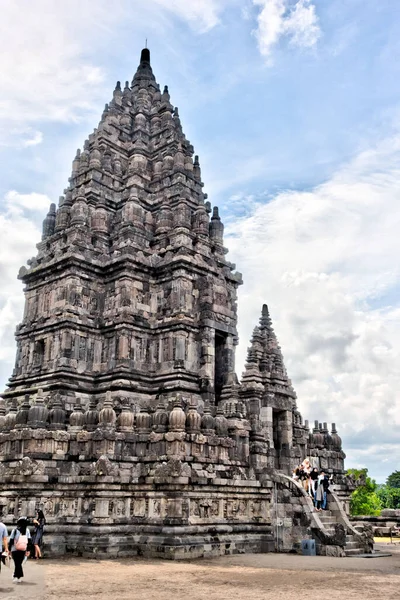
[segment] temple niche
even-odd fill
[[[17,351],[15,367],[0,403],[0,503],[3,521],[11,524],[20,513],[31,515],[41,507],[47,518],[46,542],[54,555],[67,553],[123,556],[142,554],[176,559],[239,552],[260,552],[298,548],[303,537],[316,537],[320,553],[346,553],[346,539],[359,534],[351,530],[345,511],[349,493],[344,476],[344,455],[336,427],[317,422],[312,430],[301,417],[266,304],[253,334],[241,383],[235,374],[235,350],[237,343],[237,290],[243,279],[228,260],[223,237],[224,227],[217,207],[212,207],[203,190],[199,158],[183,132],[178,109],[171,104],[168,87],[161,89],[154,77],[147,47],[131,83],[118,83],[97,127],[74,157],[69,185],[45,218],[36,256],[19,272],[26,298],[24,316],[16,331]],[[336,526],[328,530],[313,512],[309,497],[290,477],[293,468],[306,457],[335,477],[337,494],[330,499]],[[356,543],[365,549],[366,539],[360,533]]]

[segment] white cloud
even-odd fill
[[[272,62],[272,53],[274,48],[278,43],[282,37],[286,36],[289,40],[290,44],[298,47],[309,48],[315,46],[321,34],[315,7],[311,0],[297,0],[294,6],[290,6],[288,0],[253,0],[254,5],[261,7],[257,20],[259,25],[255,32],[260,52],[267,60],[270,65]]]
[[[131,36],[143,31],[154,31],[154,23],[166,16],[179,18],[188,23],[193,30],[200,33],[208,31],[218,23],[220,13],[228,0],[148,0],[145,6],[137,6],[129,0],[117,0],[111,5],[108,0],[69,0],[65,2],[55,2],[51,0],[14,1],[0,0],[0,78],[2,91],[0,101],[0,145],[29,146],[40,143],[42,139],[39,132],[26,140],[26,132],[32,124],[44,121],[73,122],[94,111],[96,115],[107,90],[103,89],[107,73],[104,63],[107,57],[103,49],[116,44],[116,31],[120,30],[123,36],[128,25]],[[121,46],[121,52],[126,52],[125,39]]]
[[[225,4],[225,0],[191,0],[189,3],[188,0],[153,0],[154,3],[184,20],[188,21],[191,26],[196,30],[200,32],[206,32],[219,23],[219,15]]]
[[[48,211],[51,201],[49,197],[43,194],[32,192],[28,194],[21,194],[14,190],[11,190],[5,194],[5,206],[7,215],[18,213],[21,214],[21,209],[26,209],[32,211]]]
[[[400,358],[400,240],[398,233],[400,224],[400,137],[383,142],[373,149],[362,153],[335,174],[330,180],[310,191],[278,193],[269,203],[260,206],[255,202],[252,214],[229,223],[227,245],[231,250],[230,256],[245,275],[239,301],[240,347],[239,365],[243,363],[246,345],[264,302],[268,303],[284,353],[288,370],[299,396],[299,405],[305,418],[337,422],[350,445],[349,454],[350,462],[364,460],[364,451],[372,444],[398,443],[398,453],[400,457],[400,374],[398,366]]]
[[[22,291],[22,285],[17,276],[20,266],[25,263],[30,257],[36,255],[36,245],[40,239],[40,232],[37,226],[24,214],[23,207],[29,204],[30,198],[35,209],[39,209],[39,205],[44,203],[45,196],[40,194],[32,194],[20,195],[15,192],[10,192],[2,203],[6,210],[0,215],[0,274],[1,280],[0,299],[0,375],[4,378],[11,376],[11,366],[15,358],[16,346],[14,336],[15,325],[21,321],[24,303],[24,297]]]
[[[42,143],[43,141],[43,133],[40,131],[30,131],[29,133],[29,137],[21,143],[25,147],[35,146]]]

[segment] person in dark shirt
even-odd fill
[[[329,486],[333,476],[330,477],[326,474],[322,472],[321,475],[323,475],[323,477],[320,484],[322,487],[323,491],[322,510],[327,510],[327,495],[329,490]]]
[[[316,507],[316,485],[318,478],[319,473],[317,467],[314,467],[311,472],[310,474],[311,486],[311,491],[314,504]]]
[[[46,520],[43,511],[39,509],[37,512],[36,517],[33,521],[35,527],[32,538],[32,542],[34,546],[34,558],[37,559],[42,558],[41,547],[43,540],[44,527]]]

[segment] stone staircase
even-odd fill
[[[309,523],[307,534],[312,536],[316,543],[317,554],[335,557],[343,556],[348,557],[373,553],[373,539],[372,528],[360,527],[356,528],[349,520],[340,497],[330,488],[328,495],[328,504],[329,510],[316,512],[311,498],[299,483],[285,474],[274,473],[275,481],[278,481],[290,490],[291,494],[296,497],[296,501]]]
[[[356,535],[347,533],[346,536],[346,543],[344,547],[344,552],[346,557],[356,556],[364,553],[365,551],[361,544],[356,539]],[[323,526],[327,533],[333,535],[335,531],[334,529],[334,525],[339,522],[336,516],[329,509],[318,514],[320,520]]]

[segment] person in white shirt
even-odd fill
[[[20,583],[22,578],[24,577],[22,566],[25,556],[30,557],[31,534],[27,526],[28,522],[26,517],[20,517],[17,522],[17,527],[12,530],[9,542],[9,550],[13,559],[15,567],[13,579],[13,583]]]

